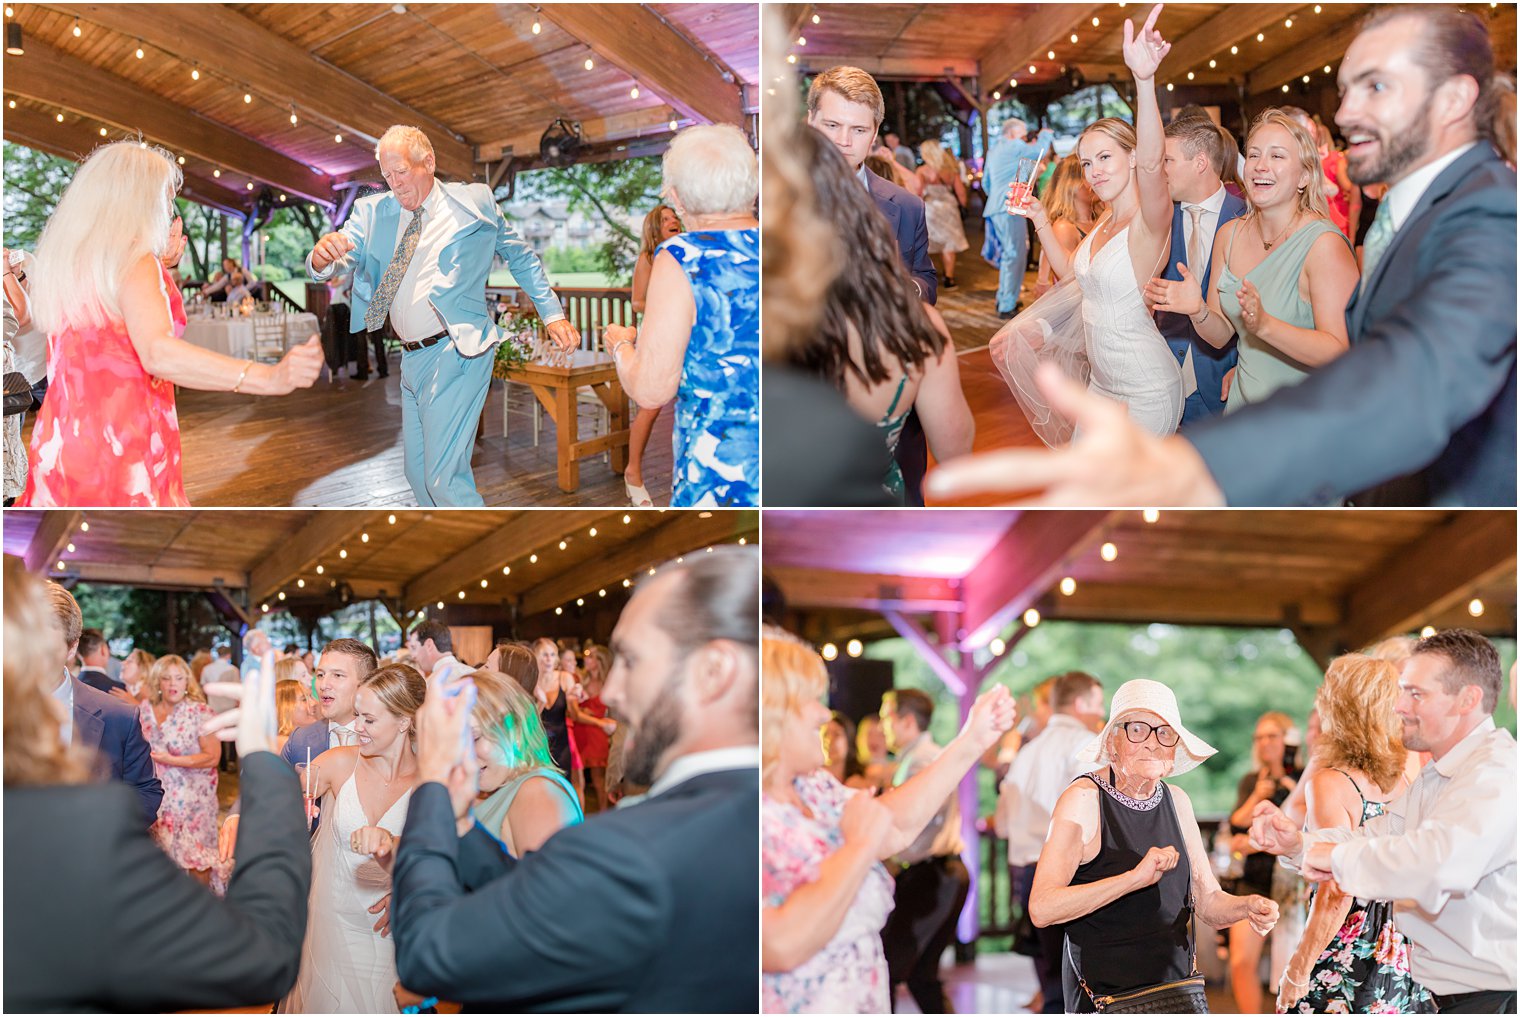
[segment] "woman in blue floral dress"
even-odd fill
[[[1353,653],[1332,661],[1316,701],[1323,728],[1307,783],[1308,828],[1357,827],[1384,812],[1386,803],[1407,791],[1412,761],[1402,746],[1400,721],[1394,711],[1398,675],[1392,663]],[[1430,993],[1411,977],[1408,944],[1396,927],[1391,902],[1349,897],[1332,880],[1317,886],[1303,937],[1283,973],[1277,1012],[1317,1013],[1436,1013]]]
[[[609,324],[603,335],[627,394],[640,406],[657,406],[676,398],[672,507],[758,506],[759,500],[759,225],[754,213],[759,181],[757,158],[741,131],[730,125],[704,125],[685,129],[671,143],[663,162],[666,195],[688,230],[657,248],[641,329]]]

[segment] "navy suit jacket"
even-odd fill
[[[905,266],[921,288],[923,301],[930,304],[937,303],[937,275],[929,256],[925,210],[922,200],[901,187],[867,170],[865,174],[872,198],[891,226]]]
[[[145,827],[156,821],[163,794],[147,742],[143,735],[137,711],[121,702],[75,678],[70,678],[73,685],[72,743],[96,752],[96,776],[122,782],[135,790]]]
[[[1224,401],[1220,395],[1224,375],[1235,366],[1237,359],[1236,340],[1232,338],[1223,348],[1217,348],[1200,338],[1187,315],[1172,312],[1155,312],[1158,327],[1181,365],[1190,346],[1193,350],[1198,390],[1187,398],[1182,419],[1183,424],[1223,413]],[[1176,281],[1182,277],[1175,264],[1187,258],[1183,224],[1185,213],[1180,203],[1174,203],[1169,256],[1161,278]],[[1244,214],[1246,206],[1243,200],[1226,190],[1214,234],[1217,244],[1219,230],[1228,222]],[[1199,281],[1205,301],[1210,291],[1212,264],[1212,256]]]
[[[1296,385],[1279,389],[1264,401],[1186,430],[1231,505],[1323,504],[1378,485],[1388,485],[1356,500],[1366,504],[1514,507],[1516,496],[1516,175],[1482,139],[1439,174],[1422,195],[1369,277],[1363,278],[1346,309],[1351,350]]]
[[[111,679],[108,673],[102,670],[88,667],[82,667],[77,680],[103,693],[108,693],[114,689],[126,690],[124,683]]]
[[[399,979],[406,988],[491,1012],[758,1012],[759,892],[759,781],[755,767],[698,774],[652,798],[593,816],[583,824],[562,829],[536,851],[514,861],[478,823],[460,839],[446,789],[434,781],[414,791],[395,860],[391,916]]]

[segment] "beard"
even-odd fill
[[[664,686],[640,723],[632,728],[628,743],[625,747],[624,772],[625,780],[629,783],[647,787],[653,783],[662,760],[669,748],[678,741],[682,734],[678,682],[672,681]]]
[[[1394,132],[1376,132],[1380,155],[1371,159],[1359,160],[1347,155],[1347,174],[1354,184],[1389,183],[1399,180],[1412,165],[1427,155],[1431,146],[1431,96],[1422,104],[1408,124]]]

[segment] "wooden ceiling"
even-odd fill
[[[242,209],[266,185],[275,199],[335,205],[334,187],[350,180],[377,178],[372,150],[379,135],[393,122],[420,125],[435,145],[440,174],[451,179],[484,179],[508,151],[519,168],[532,168],[543,132],[558,117],[581,123],[592,157],[608,158],[648,140],[655,149],[672,134],[670,123],[743,122],[755,108],[759,16],[755,4],[374,4],[11,4],[25,39],[25,55],[4,58],[6,110],[5,138],[74,159],[107,138],[140,135],[185,157],[186,173],[207,196]]]
[[[1010,78],[1021,87],[1057,86],[1064,91],[1074,69],[1089,83],[1130,77],[1121,57],[1123,20],[1145,18],[1149,4],[786,4],[786,18],[799,72],[812,74],[838,64],[854,64],[886,79],[977,78],[984,96],[999,88],[1008,96]],[[1161,84],[1243,84],[1248,95],[1262,95],[1307,75],[1325,77],[1324,66],[1337,67],[1361,17],[1375,5],[1351,3],[1319,4],[1167,3],[1157,26],[1174,45],[1163,67]],[[1489,18],[1500,69],[1515,67],[1515,4],[1471,5]]]
[[[896,631],[888,616],[926,614],[963,647],[979,647],[1009,630],[1029,607],[1046,619],[1287,627],[1316,655],[1359,648],[1385,636],[1421,628],[1466,625],[1492,634],[1513,635],[1516,627],[1516,517],[1514,512],[1343,511],[1162,511],[1152,523],[1140,512],[1010,512],[1003,515],[981,511],[767,513],[766,573],[778,583],[794,620],[810,638],[890,636]],[[954,567],[944,550],[965,516],[963,545],[988,549],[971,565]],[[1467,604],[1476,597],[1485,604],[1481,618],[1470,615]],[[1066,596],[1059,588],[1066,577],[1075,581],[1075,592]],[[1106,543],[1117,552],[1112,561],[1103,558]]]
[[[22,556],[33,571],[55,578],[176,589],[226,589],[244,600],[251,615],[263,609],[336,607],[334,589],[344,583],[354,600],[379,599],[399,620],[431,604],[503,606],[527,618],[583,598],[607,596],[666,560],[725,542],[757,542],[758,514],[752,511],[688,512],[601,510],[525,511],[487,510],[462,512],[403,510],[394,512],[318,510],[91,511],[9,510],[3,516],[4,553]]]

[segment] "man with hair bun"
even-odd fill
[[[430,140],[419,128],[397,125],[384,132],[375,152],[388,192],[359,199],[341,230],[324,235],[306,259],[311,280],[325,283],[336,271],[353,272],[351,329],[377,334],[389,323],[402,348],[401,395],[406,477],[420,506],[482,506],[470,464],[476,430],[492,374],[492,349],[503,337],[485,305],[484,290],[495,256],[506,261],[518,286],[530,297],[550,336],[565,350],[579,346],[580,334],[569,322],[536,254],[504,219],[488,186],[475,183],[441,183],[435,179],[435,158]]]

